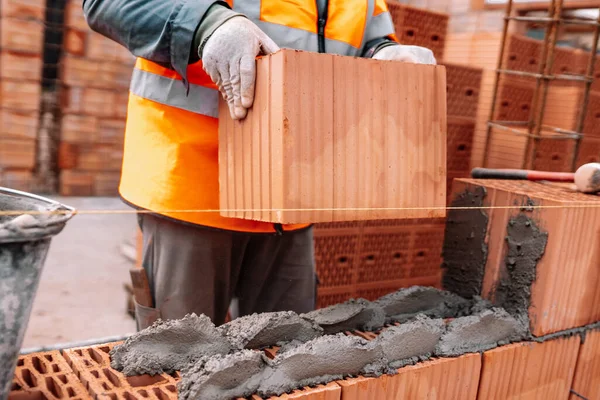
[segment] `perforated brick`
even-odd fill
[[[393,0],[388,0],[387,5],[395,26],[396,35],[401,43],[426,47],[432,50],[437,60],[442,60],[444,56],[444,50],[448,26],[449,15],[409,6]]]
[[[343,287],[342,290],[330,290],[333,288],[317,288],[317,303],[316,308],[323,308],[332,305],[344,302],[348,300],[354,296],[355,292],[353,287]]]
[[[464,118],[448,117],[447,142],[447,171],[463,172],[467,174],[470,169],[470,163],[475,127],[475,121],[468,118]],[[447,176],[449,176],[450,172],[447,172]]]
[[[356,252],[359,245],[360,236],[358,232],[354,233],[345,231],[327,235],[322,234],[317,231],[314,238],[316,269],[321,285],[328,287],[347,285],[351,284],[353,280],[353,274],[356,267]]]
[[[63,352],[64,357],[80,379],[87,387],[89,394],[99,399],[126,400],[148,398],[161,400],[176,399],[176,384],[180,374],[176,373],[171,375],[163,374],[152,376],[148,375],[136,376],[126,376],[110,367],[110,358],[109,353],[112,348],[120,342],[88,347],[69,349]]]
[[[528,121],[530,116],[533,97],[535,89],[531,82],[524,82],[511,78],[509,79],[501,79],[498,88],[498,93],[496,101],[495,119],[505,121]]]
[[[543,43],[541,41],[520,35],[513,34],[508,36],[507,40],[506,49],[505,68],[512,70],[537,73],[539,69],[539,65]],[[527,79],[525,78],[514,78],[517,79]]]
[[[84,399],[88,398],[86,390],[66,361],[58,351],[51,351],[21,356],[18,360],[15,372],[13,384],[9,397],[10,400],[49,400],[72,399]]]
[[[479,68],[463,65],[444,63],[446,68],[447,80],[447,112],[450,117],[458,117],[475,118],[477,115],[477,110],[483,70]]]

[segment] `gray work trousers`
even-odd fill
[[[282,311],[290,310],[300,313],[311,311],[315,308],[316,282],[312,228],[284,233],[279,236],[218,230],[187,224],[148,214],[137,214],[143,237],[143,253],[142,264],[147,274],[154,301],[154,309],[135,304],[137,329],[144,329],[159,318],[164,320],[181,318],[189,313],[204,314],[210,317],[217,326],[224,323],[232,297],[237,299],[240,316],[261,312]]]

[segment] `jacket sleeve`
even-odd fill
[[[214,4],[219,4],[229,8],[226,2],[214,0],[83,0],[83,9],[87,22],[91,29],[119,43],[128,49],[134,56],[144,58],[171,67],[180,74],[187,86],[187,70],[194,41],[194,35],[208,9]]]
[[[365,43],[362,54],[362,57],[370,58],[379,50],[387,46],[398,44],[398,41],[396,37],[394,24],[387,6],[385,0],[375,0],[374,14],[368,19],[365,35]]]

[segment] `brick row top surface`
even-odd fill
[[[596,203],[600,204],[600,197],[594,195],[586,194],[576,191],[572,184],[555,182],[549,183],[544,183],[527,181],[480,179],[469,179],[463,178],[457,180],[465,183],[492,188],[513,193],[519,195],[524,195],[533,198],[563,203]]]

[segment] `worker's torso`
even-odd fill
[[[120,193],[125,200],[135,205],[182,221],[218,228],[252,232],[274,232],[273,224],[219,217],[218,156],[218,126],[217,113],[219,94],[211,80],[204,72],[200,62],[189,66],[188,72],[189,90],[188,94],[179,76],[175,71],[138,58],[131,83]],[[393,27],[383,0],[234,0],[232,6],[234,10],[247,16],[281,47],[301,50],[359,56],[367,40],[393,34]],[[303,226],[283,226],[284,230],[298,229]]]

